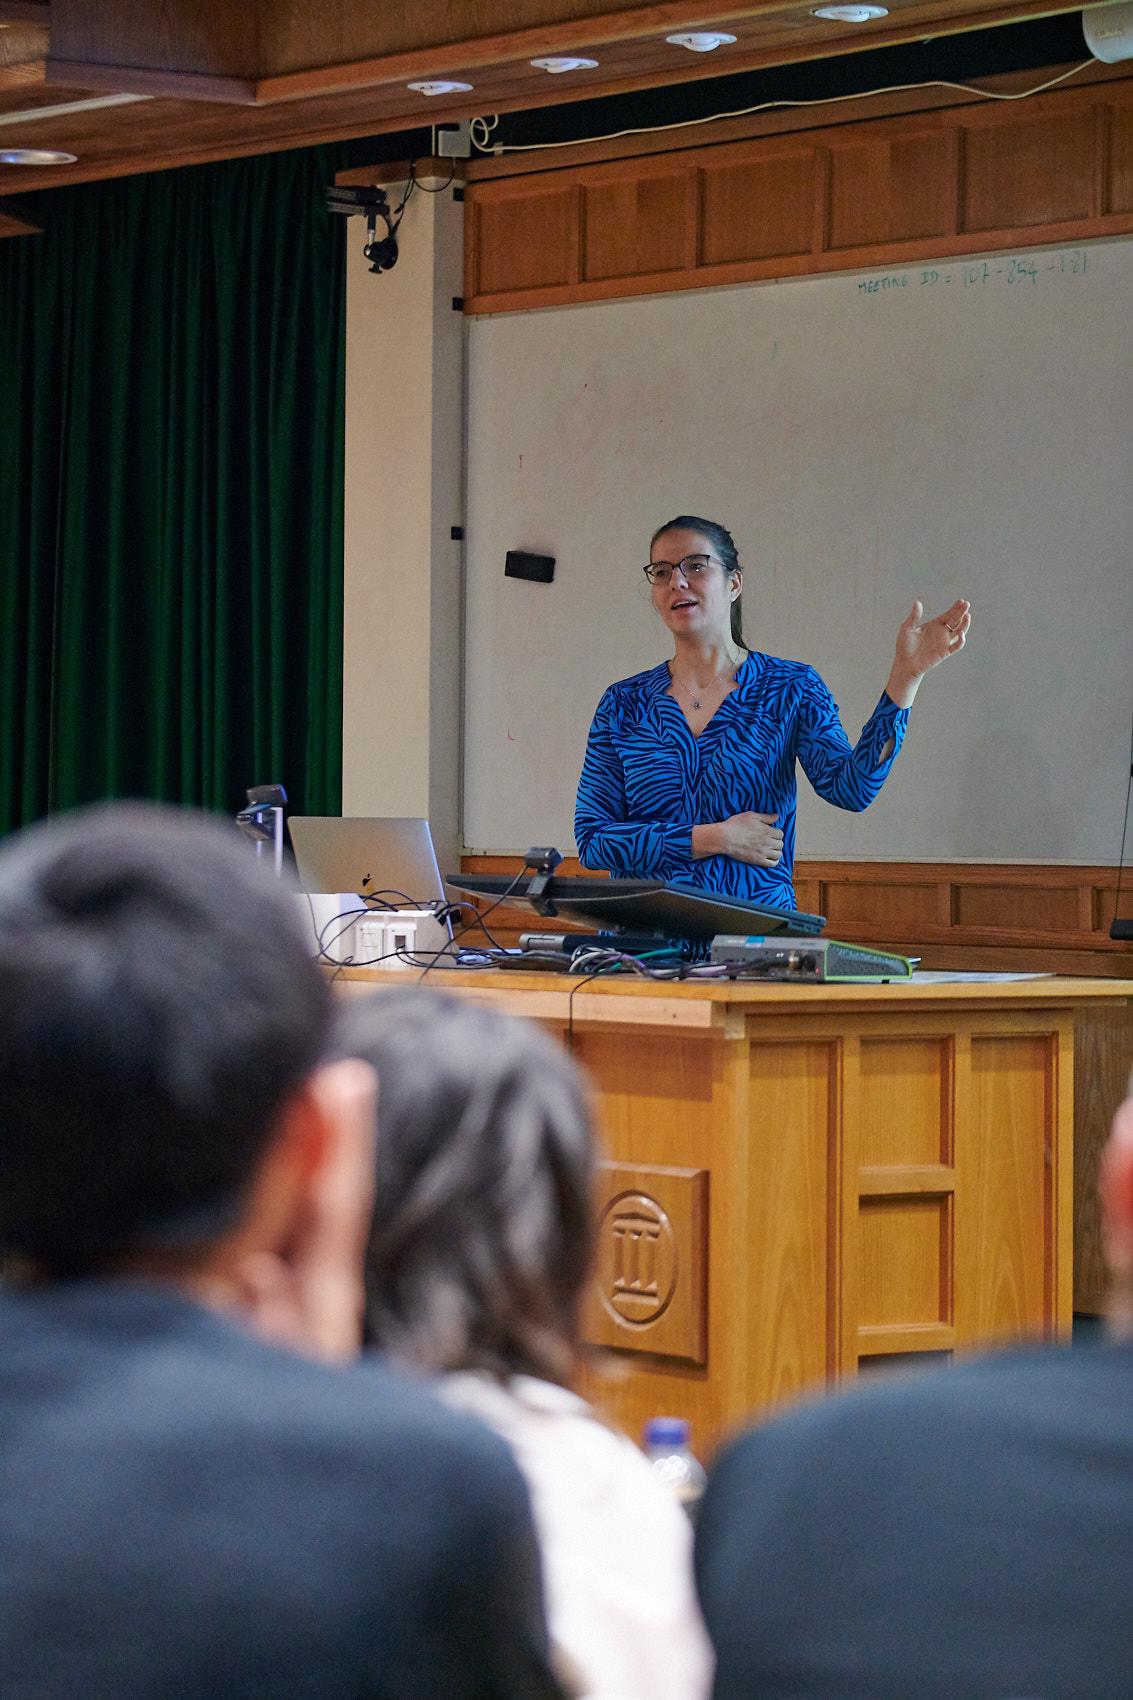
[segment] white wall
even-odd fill
[[[814,663],[832,687],[852,737],[872,708],[888,672],[896,629],[916,594],[938,612],[962,594],[975,603],[970,646],[922,686],[906,748],[881,798],[864,816],[848,816],[814,799],[800,774],[799,852],[804,856],[1117,862],[1126,787],[1133,665],[1133,243],[980,262],[959,261],[870,277],[847,275],[474,319],[469,336],[465,841],[470,849],[505,849],[543,841],[571,850],[574,794],[590,716],[605,685],[668,654],[640,569],[653,528],[679,510],[721,518],[734,532],[747,568],[744,599],[749,643]],[[553,586],[504,579],[504,552],[516,546],[557,556]]]
[[[363,222],[352,218],[348,231],[343,740],[343,812],[347,815],[417,815],[429,818],[443,871],[454,866],[459,850],[462,584],[462,545],[449,537],[462,518],[463,318],[451,305],[462,289],[462,209],[448,189],[436,194],[415,193],[407,205],[399,236],[399,261],[389,273],[372,275],[362,254]],[[389,186],[391,202],[398,201],[404,185]]]

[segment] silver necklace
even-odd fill
[[[696,695],[685,685],[671,668],[671,677],[674,684],[684,692],[695,712],[699,712],[702,708],[702,698],[712,686],[706,687],[704,691]],[[716,687],[725,686],[735,678],[735,668],[729,674],[719,675],[711,682]]]

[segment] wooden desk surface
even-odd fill
[[[1133,1006],[1133,982],[1117,979],[1050,977],[1017,981],[937,983],[899,982],[884,984],[802,984],[783,982],[700,981],[656,982],[625,975],[596,979],[572,975],[438,968],[429,972],[425,983],[435,988],[480,996],[484,1002],[525,1013],[533,1019],[607,1025],[659,1026],[692,1031],[728,1030],[735,1017],[772,1013],[812,1014],[903,1007],[941,1010],[1005,1007],[1036,1010],[1118,1003]],[[422,979],[414,970],[345,967],[333,976],[349,993],[379,986],[408,986]]]

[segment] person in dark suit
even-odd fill
[[[1117,1113],[1101,1187],[1116,1297],[1111,1338],[1072,1347],[1036,1347],[980,1359],[803,1407],[735,1442],[715,1465],[701,1512],[697,1559],[702,1604],[718,1655],[716,1700],[1127,1700],[1133,1681],[1133,1618],[1128,1603],[1133,1559],[1133,1103],[1130,1098]]]
[[[243,842],[217,824],[142,806],[110,806],[30,829],[0,850],[0,1426],[0,1696],[22,1700],[562,1700],[547,1662],[536,1548],[524,1486],[501,1441],[378,1365],[347,1363],[359,1346],[362,1250],[371,1208],[373,1072],[363,1062],[326,1062],[330,992],[306,953],[291,896],[259,871]],[[257,1337],[243,1319],[253,1311],[284,1343]]]

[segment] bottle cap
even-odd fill
[[[687,1420],[679,1417],[662,1416],[651,1419],[646,1423],[644,1432],[645,1444],[650,1447],[674,1446],[678,1447],[688,1445],[690,1426]]]

